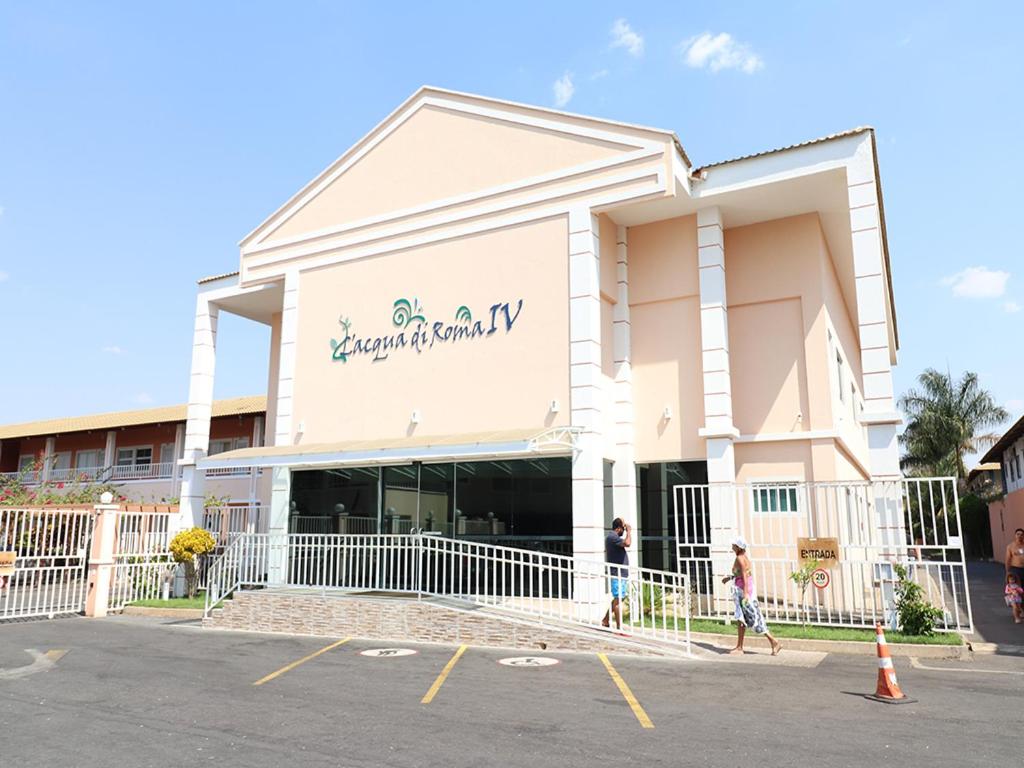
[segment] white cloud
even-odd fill
[[[590,80],[593,81],[601,79],[609,75],[610,71],[607,69],[602,69],[595,72],[590,75]]]
[[[147,404],[151,404],[155,401],[149,393],[143,392],[137,394],[133,397],[133,401],[138,404],[146,405]]]
[[[706,67],[715,72],[724,69],[738,69],[750,75],[764,67],[764,61],[746,45],[737,41],[728,33],[721,33],[716,35],[706,32],[683,42],[678,46],[685,63],[690,67],[702,69]]]
[[[102,347],[101,351],[108,354],[116,355],[120,355],[124,353],[124,349],[116,345],[110,345]]]
[[[614,48],[621,47],[626,49],[631,56],[636,57],[641,57],[644,52],[644,38],[633,30],[624,18],[619,18],[613,24],[610,33],[612,38],[611,47]]]
[[[1016,302],[1011,300],[1003,303],[1003,308],[1006,313],[1012,314],[1020,312],[1022,308],[1021,305]]]
[[[983,267],[970,267],[956,274],[943,278],[942,283],[951,286],[954,296],[966,298],[998,298],[1004,294],[1006,285],[1011,273],[998,270],[991,270]]]
[[[553,92],[556,106],[561,107],[567,105],[573,96],[575,89],[573,82],[573,74],[567,71],[558,79],[553,84]]]
[[[0,270],[0,282],[4,282],[8,280],[10,276],[7,272]]]

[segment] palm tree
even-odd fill
[[[990,393],[980,388],[976,373],[966,372],[958,382],[949,374],[927,368],[918,378],[919,389],[911,389],[900,398],[899,404],[908,419],[906,429],[900,439],[905,451],[900,464],[912,474],[953,475],[964,482],[968,473],[963,458],[991,445],[999,436],[989,430],[1008,420],[1010,414],[995,403]]]

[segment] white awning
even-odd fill
[[[390,440],[345,442],[247,448],[225,452],[202,458],[197,463],[198,468],[207,470],[249,467],[278,467],[301,468],[390,464],[427,463],[497,459],[534,458],[541,456],[572,456],[580,427],[557,427],[542,431],[527,430],[399,438]]]

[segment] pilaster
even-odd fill
[[[613,318],[614,404],[615,426],[615,459],[613,467],[613,504],[615,515],[634,525],[634,534],[629,553],[631,563],[639,564],[639,537],[641,532],[638,525],[635,456],[635,439],[631,355],[631,330],[629,304],[628,258],[628,235],[626,226],[619,226],[616,230],[616,249],[617,295]]]
[[[276,410],[276,423],[274,427],[274,445],[291,445],[295,443],[293,416],[293,399],[297,336],[299,277],[297,270],[286,273],[284,284],[280,337]]]
[[[204,473],[196,467],[196,462],[208,454],[209,434],[213,400],[218,309],[205,295],[200,294],[197,299],[194,327],[193,350],[182,463],[183,470],[180,500],[181,524],[186,527],[201,526],[205,491]]]

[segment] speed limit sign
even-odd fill
[[[811,575],[811,582],[817,589],[824,589],[828,587],[830,583],[830,575],[828,571],[822,568],[818,568],[813,571]]]

